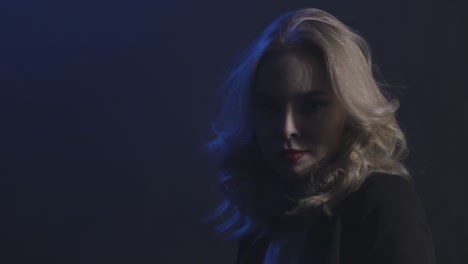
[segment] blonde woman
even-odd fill
[[[394,116],[399,104],[374,77],[368,43],[354,31],[328,13],[318,9],[308,8],[286,13],[271,23],[251,46],[242,55],[231,71],[219,94],[222,100],[221,109],[211,125],[216,137],[205,146],[215,158],[220,177],[219,185],[226,198],[212,216],[221,220],[217,230],[239,240],[236,264],[265,263],[269,264],[290,263],[428,264],[435,263],[433,244],[423,205],[417,193],[410,173],[401,162],[408,152],[405,137]]]

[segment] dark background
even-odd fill
[[[374,60],[388,83],[404,87],[396,90],[402,102],[398,117],[409,139],[410,153],[406,163],[412,169],[433,232],[438,264],[468,263],[467,161],[468,133],[468,91],[467,56],[468,38],[466,4],[444,1],[271,1],[192,1],[188,0],[156,1],[45,1],[1,0],[0,12],[0,263],[234,263],[236,243],[220,239],[202,219],[221,199],[217,192],[213,165],[200,146],[212,137],[209,126],[215,91],[231,62],[272,20],[284,12],[303,7],[317,7],[329,12],[362,34],[371,44]]]

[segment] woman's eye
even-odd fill
[[[255,104],[255,105],[258,110],[263,111],[275,111],[278,107],[279,106],[275,103],[270,101],[260,101]]]
[[[317,112],[322,109],[328,106],[328,103],[311,101],[312,102],[305,102],[301,105],[301,109],[304,113],[308,113]]]

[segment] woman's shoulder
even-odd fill
[[[353,218],[359,218],[363,219],[367,217],[371,214],[381,214],[388,218],[396,217],[407,214],[424,214],[420,197],[415,187],[414,182],[411,178],[389,173],[377,172],[372,172],[358,189],[358,190],[348,196],[343,203],[343,211],[346,215],[347,212],[354,214]]]
[[[366,243],[367,255],[370,261],[364,263],[435,263],[434,251],[431,231],[427,221],[424,207],[416,189],[413,181],[398,175],[382,173],[372,173],[359,189],[347,198],[345,202],[346,206],[342,212],[343,228],[350,231],[346,234],[358,234]],[[355,241],[355,237],[349,241]]]
[[[406,177],[400,175],[378,172],[372,172],[366,179],[358,191],[364,199],[363,202],[372,204],[379,203],[397,203],[406,200],[410,198],[413,199],[417,198],[417,192],[412,178]]]

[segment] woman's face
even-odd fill
[[[344,112],[334,97],[323,64],[318,57],[311,53],[303,50],[290,50],[288,51],[277,51],[268,55],[261,60],[256,73],[253,91],[253,117],[255,136],[263,156],[272,169],[285,179],[295,181],[305,179],[308,171],[323,158],[328,158],[336,148],[342,135],[345,116]],[[284,150],[298,150],[303,151],[298,153],[289,153]]]

